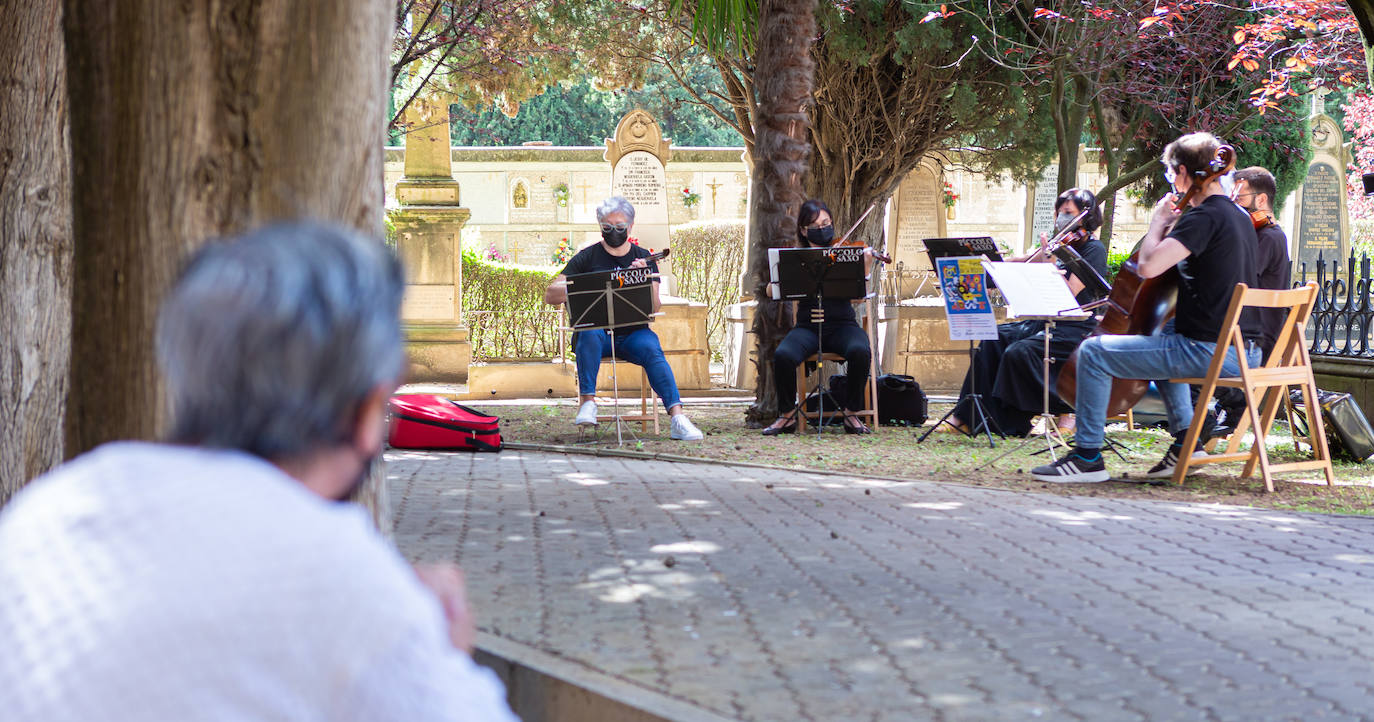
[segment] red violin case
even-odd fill
[[[429,394],[394,395],[389,401],[389,444],[394,448],[487,451],[501,451],[502,445],[498,417],[484,414],[440,396]]]

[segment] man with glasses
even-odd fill
[[[580,406],[573,424],[580,426],[593,426],[598,423],[595,394],[601,361],[611,356],[613,348],[619,358],[644,368],[651,386],[662,400],[670,416],[670,438],[677,440],[700,440],[704,435],[683,412],[680,396],[672,370],[666,359],[657,336],[646,324],[614,329],[614,347],[610,330],[579,331],[573,334],[573,345],[576,356]],[[568,263],[545,292],[545,302],[555,306],[567,301],[567,276],[577,274],[648,266],[657,275],[658,267],[648,250],[629,241],[635,213],[633,206],[623,197],[615,196],[604,201],[595,209],[602,236],[601,241],[579,251]],[[660,308],[659,281],[655,278],[652,283],[652,311],[657,312]]]
[[[1277,191],[1275,177],[1263,167],[1255,166],[1236,171],[1234,201],[1249,213],[1258,239],[1256,260],[1258,288],[1285,290],[1291,288],[1291,264],[1288,249],[1288,238],[1274,218],[1273,205]],[[1218,388],[1215,397],[1217,401],[1216,421],[1210,436],[1225,438],[1233,433],[1245,409],[1245,399],[1242,390],[1234,388]],[[1258,309],[1261,328],[1260,348],[1266,361],[1276,341],[1286,313],[1286,309]]]

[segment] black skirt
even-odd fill
[[[1043,400],[1042,358],[1044,350],[1044,323],[1039,321],[1022,321],[998,325],[999,339],[980,342],[962,386],[955,414],[964,423],[972,423],[972,409],[968,396],[976,390],[990,419],[1001,432],[1008,435],[1024,435],[1031,430],[1035,416],[1041,412]],[[1055,393],[1054,386],[1064,362],[1095,327],[1095,321],[1057,322],[1050,336],[1050,383],[1049,411],[1056,414],[1072,412],[1072,406]]]

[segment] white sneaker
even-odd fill
[[[589,400],[582,403],[579,408],[578,412],[573,423],[578,426],[594,426],[598,425],[597,414],[597,406],[594,400]]]
[[[694,441],[703,439],[703,433],[689,420],[685,414],[680,413],[670,417],[670,438],[676,440]]]

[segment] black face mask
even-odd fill
[[[611,248],[618,248],[628,241],[628,228],[622,230],[613,228],[609,230],[602,230],[601,234],[604,242]]]
[[[816,245],[821,245],[828,246],[834,241],[834,230],[833,226],[826,226],[821,228],[810,228],[806,229],[806,237],[809,243]]]

